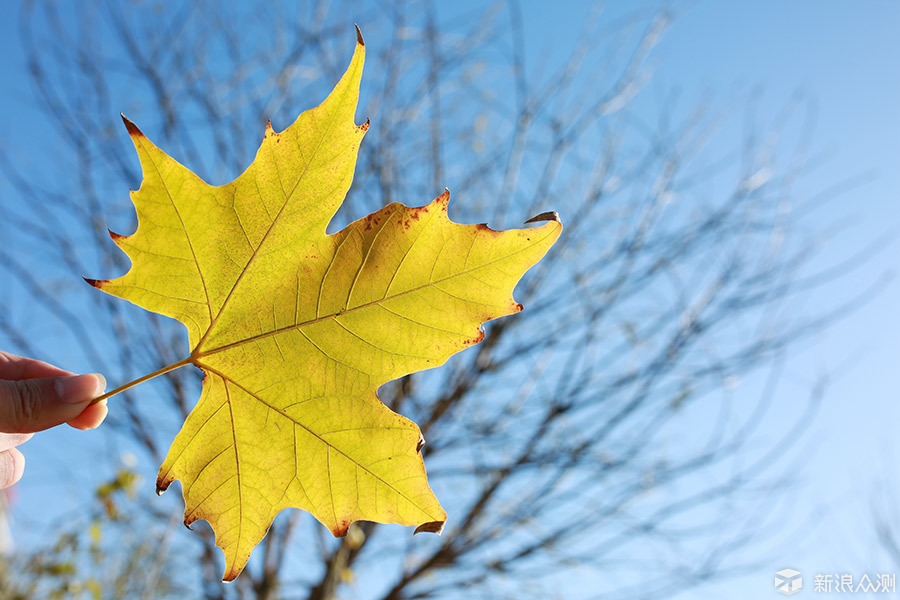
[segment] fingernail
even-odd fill
[[[56,390],[61,400],[66,403],[73,404],[81,404],[90,400],[103,393],[106,386],[106,381],[103,375],[95,373],[93,374],[88,374],[58,378],[55,384]]]

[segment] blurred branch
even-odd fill
[[[516,0],[449,19],[442,4],[387,0],[362,7],[350,2],[121,4],[109,1],[77,9],[58,3],[25,2],[19,25],[34,103],[50,127],[48,156],[30,157],[0,148],[0,167],[8,185],[4,213],[9,241],[0,252],[0,270],[11,284],[0,298],[0,336],[14,350],[55,361],[88,364],[123,382],[181,359],[186,345],[183,327],[71,284],[75,276],[125,272],[129,263],[107,239],[105,215],[117,231],[135,228],[134,209],[123,192],[141,179],[125,134],[114,127],[118,111],[127,112],[165,149],[213,184],[232,178],[249,164],[268,118],[280,129],[328,90],[345,60],[356,20],[369,42],[361,118],[371,120],[351,191],[330,229],[393,201],[419,206],[451,186],[455,220],[516,227],[539,211],[558,209],[566,226],[561,242],[515,292],[526,313],[488,324],[486,340],[442,368],[393,381],[378,392],[385,404],[417,421],[428,442],[423,451],[432,484],[452,516],[442,538],[400,537],[393,528],[358,522],[340,541],[294,512],[279,516],[235,585],[221,584],[221,556],[209,527],[198,523],[190,536],[172,531],[173,516],[140,503],[141,518],[156,524],[155,552],[138,557],[131,568],[144,597],[169,577],[174,589],[210,599],[367,597],[393,600],[438,597],[549,597],[558,581],[581,568],[607,574],[642,568],[667,555],[697,558],[687,576],[673,572],[639,594],[627,577],[610,595],[665,598],[675,591],[736,572],[745,561],[728,562],[755,539],[766,536],[766,500],[824,389],[817,386],[794,411],[796,425],[771,431],[773,399],[789,349],[862,304],[871,290],[813,313],[796,306],[810,291],[846,275],[884,247],[880,239],[843,262],[812,270],[822,246],[836,231],[799,228],[818,202],[798,200],[793,187],[806,171],[811,116],[787,160],[778,159],[800,101],[791,102],[769,128],[758,122],[751,101],[743,135],[724,156],[709,149],[734,107],[680,106],[672,92],[655,122],[634,101],[651,80],[651,55],[673,16],[637,11],[615,21],[591,10],[566,60],[527,66],[522,9]],[[110,415],[114,440],[157,463],[199,393],[197,371],[180,369],[150,391],[130,390]],[[767,368],[769,379],[760,395],[738,400],[733,388]],[[181,555],[176,570],[161,570]]]

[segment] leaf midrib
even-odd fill
[[[340,106],[340,102],[329,115],[326,126],[319,138],[314,149],[307,162],[302,173],[298,176],[288,195],[281,184],[282,192],[285,197],[284,202],[267,230],[239,275],[215,316],[211,320],[210,325],[197,345],[198,349],[213,330],[243,278],[258,255],[260,250],[268,238],[301,182],[307,174],[311,165],[328,134],[337,120],[336,115]],[[343,100],[347,94],[346,88],[338,98]],[[253,175],[256,179],[256,169],[254,168]],[[251,168],[256,166],[255,159]],[[273,157],[273,161],[277,166],[277,162]],[[325,101],[329,101],[330,95]],[[276,132],[276,136],[281,134]],[[212,308],[210,304],[210,312]],[[205,292],[206,287],[204,282]]]

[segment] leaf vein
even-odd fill
[[[336,452],[354,464],[360,467],[371,476],[390,488],[399,496],[403,498],[425,514],[432,517],[428,511],[395,487],[392,483],[385,480],[336,447],[329,443],[319,434],[276,407],[270,404],[224,374],[212,368],[204,366],[208,369],[255,399],[298,426],[325,445],[328,449]],[[408,477],[397,481],[403,481],[417,477],[418,475]],[[331,479],[329,470],[329,484]]]
[[[186,239],[192,254],[197,271],[200,276],[203,289],[206,296],[210,318],[212,321],[212,308],[209,299],[209,293],[202,270],[200,267],[194,247],[183,218],[163,176],[158,166],[150,153],[145,146],[145,138],[141,135],[139,142],[147,156],[149,161],[154,167],[160,179],[173,208],[181,224]]]

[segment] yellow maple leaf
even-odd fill
[[[307,510],[339,537],[357,519],[417,526],[417,531],[440,531],[447,516],[429,487],[420,451],[422,440],[418,425],[386,408],[375,395],[379,385],[409,373],[443,364],[451,355],[483,339],[482,322],[522,310],[511,294],[520,277],[548,251],[562,231],[556,219],[535,228],[497,232],[485,226],[452,223],[447,216],[448,191],[421,208],[393,203],[329,236],[325,230],[351,185],[359,145],[369,125],[354,125],[365,47],[360,35],[352,61],[334,90],[321,105],[300,115],[285,131],[276,134],[269,125],[254,162],[233,182],[215,188],[157,148],[126,118],[125,123],[139,155],[144,177],[140,190],[131,193],[138,217],[138,230],[131,236],[110,235],[131,260],[132,268],[118,279],[88,282],[104,291],[180,321],[189,329],[190,356],[107,394],[191,363],[205,372],[202,396],[177,435],[158,474],[158,493],[180,479],[185,502],[185,525],[201,518],[209,522],[226,557],[224,580],[236,578],[279,511],[290,506]]]

